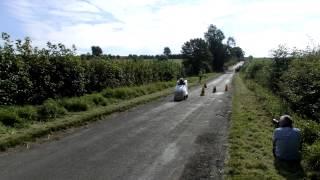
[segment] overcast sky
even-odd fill
[[[47,41],[63,43],[70,47],[74,43],[78,49],[79,53],[90,52],[91,45],[99,45],[105,53],[124,55],[133,54],[162,54],[164,46],[169,46],[173,53],[180,53],[182,44],[192,38],[202,38],[209,25],[213,24],[223,31],[226,37],[233,36],[240,47],[249,55],[262,57],[270,55],[270,50],[275,48],[280,44],[285,44],[290,47],[303,48],[307,46],[316,46],[320,41],[320,0],[0,0],[0,32],[8,32],[13,39],[31,36],[34,45],[42,47]]]

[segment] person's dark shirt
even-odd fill
[[[283,160],[300,160],[300,155],[301,135],[300,131],[298,128],[284,127],[279,127],[281,128],[276,128],[273,135],[273,142],[275,147],[274,152],[276,157]]]

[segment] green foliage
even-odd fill
[[[15,51],[13,43],[10,41],[10,37],[7,33],[2,33],[2,37],[4,44],[2,48],[0,48],[0,104],[4,105],[11,104],[15,104],[21,101],[26,101],[31,94],[30,89],[33,86],[28,75],[28,71],[29,67],[22,59],[24,57],[25,51],[22,50],[21,47],[29,48],[29,42],[28,38],[22,45],[21,42],[17,44],[18,52],[22,54],[14,55]]]
[[[40,106],[38,110],[39,120],[41,121],[45,121],[49,119],[55,118],[60,116],[66,114],[66,111],[64,107],[63,107],[56,101],[52,99],[48,99]]]
[[[86,99],[88,102],[92,102],[94,105],[99,106],[104,106],[108,105],[109,102],[100,94],[89,94],[91,95],[87,95],[82,98]]]
[[[306,152],[308,152],[304,154],[306,154],[306,161],[310,169],[314,170],[315,171],[320,172],[320,140],[318,140],[318,141],[311,145],[312,146],[307,147]]]
[[[271,85],[271,75],[272,61],[267,59],[257,59],[259,60],[254,60],[247,63],[246,62],[243,68],[242,68],[244,72],[245,78],[252,79],[265,87],[269,88]]]
[[[103,91],[102,92],[103,97],[108,98],[125,99],[129,99],[144,95],[153,93],[161,90],[167,88],[174,86],[175,83],[173,82],[160,82],[149,85],[139,86],[130,87],[126,87],[118,88],[114,89],[108,88]]]
[[[121,67],[122,71],[122,80],[120,84],[125,86],[130,85],[138,85],[147,84],[152,82],[163,81],[169,81],[173,79],[176,79],[182,76],[182,66],[181,64],[177,62],[167,61],[152,61],[148,60],[130,61],[122,60],[124,61],[117,61],[113,62],[116,63],[118,67]]]
[[[17,113],[9,109],[0,109],[0,121],[3,125],[13,127],[18,125],[22,123],[22,121],[19,117]]]
[[[165,47],[164,50],[163,54],[164,54],[167,59],[171,54],[171,51],[169,47]]]
[[[118,99],[129,99],[139,96],[138,92],[135,89],[131,88],[121,88],[117,89],[117,90],[113,92],[113,97],[117,98]]]
[[[49,119],[37,118],[37,120],[47,121],[49,122],[40,122],[22,123],[21,125],[13,127],[2,125],[4,124],[0,123],[0,149],[4,150],[5,149],[16,145],[21,144],[29,140],[34,140],[34,139],[49,133],[70,127],[74,127],[78,126],[83,125],[84,122],[88,122],[97,120],[101,117],[110,114],[114,112],[118,112],[126,110],[140,104],[148,102],[170,94],[172,93],[172,89],[177,81],[173,80],[175,81],[153,83],[145,85],[140,85],[139,88],[136,86],[132,86],[129,88],[136,87],[135,90],[139,93],[146,95],[144,96],[133,99],[127,100],[123,100],[112,98],[104,98],[101,93],[88,94],[84,96],[78,97],[86,102],[90,107],[88,111],[79,112],[75,113],[67,113],[66,116],[59,117],[56,121],[53,118],[50,122]],[[198,85],[197,77],[189,77],[188,80],[190,86]],[[216,77],[220,74],[214,73],[205,75],[206,81],[210,78]],[[13,106],[5,106],[5,108],[9,108],[14,111],[21,108],[23,109],[25,107]],[[57,102],[52,102],[56,105],[61,108],[61,100],[57,100]],[[152,91],[156,91],[156,93],[148,94]],[[104,106],[104,102],[106,103],[107,107],[100,107]],[[38,109],[39,106],[35,105],[34,108]],[[62,107],[65,113],[67,111]],[[101,103],[101,105],[97,104]]]
[[[319,151],[320,131],[319,116],[320,108],[319,110],[320,101],[319,92],[320,78],[319,74],[320,70],[320,56],[311,55],[307,54],[298,58],[294,57],[287,57],[288,55],[282,50],[278,51],[279,57],[275,57],[274,61],[268,60],[253,60],[245,65],[243,71],[247,86],[256,93],[256,95],[261,103],[263,104],[273,117],[278,117],[283,114],[288,113],[293,115],[295,120],[295,126],[302,130],[303,152],[303,156],[306,162],[306,166],[310,169],[315,171],[319,171],[319,160],[320,162]],[[276,80],[273,78],[280,76]],[[276,72],[276,70],[280,70],[280,72]],[[308,120],[309,117],[313,120]],[[274,87],[278,89],[275,91]],[[279,95],[277,97],[273,94]]]
[[[258,94],[263,97],[265,94],[261,92],[259,88],[253,88],[254,84],[249,84],[254,91],[250,91],[247,87],[247,83],[237,75],[236,75],[233,82],[234,90],[232,103],[231,124],[229,138],[228,152],[229,156],[225,166],[225,175],[224,179],[257,179],[257,177],[261,179],[285,179],[285,177],[278,173],[276,166],[274,164],[274,160],[272,152],[272,132],[274,128],[271,122],[270,114],[265,110],[269,110],[269,108],[264,106],[268,103],[264,103],[254,94]],[[256,90],[260,92],[255,93]]]
[[[244,51],[239,47],[230,47],[230,52],[232,57],[235,57],[238,61],[243,60],[244,60]]]
[[[88,110],[89,106],[87,101],[84,100],[84,98],[67,98],[69,99],[65,99],[61,101],[61,104],[67,111],[72,112],[77,112],[84,111]]]
[[[270,81],[272,82],[270,86],[271,89],[275,92],[279,91],[280,87],[281,88],[279,84],[281,76],[287,71],[290,63],[293,57],[291,56],[287,47],[283,45],[279,45],[278,49],[274,50],[273,51],[273,62],[270,75]]]
[[[293,60],[288,67],[288,71],[284,72],[280,79],[279,85],[280,89],[280,95],[283,97],[291,104],[292,108],[300,113],[308,116],[314,119],[318,119],[318,122],[320,122],[320,72],[320,56],[319,59],[313,59],[297,60]]]
[[[93,46],[91,47],[92,53],[92,55],[95,56],[101,56],[103,53],[102,49],[98,46]]]
[[[126,87],[114,88],[107,88],[101,93],[89,94],[79,97],[64,98],[60,100],[47,99],[41,106],[33,106],[29,105],[23,106],[6,106],[0,109],[0,119],[2,118],[5,125],[8,126],[16,126],[24,123],[20,122],[41,121],[47,121],[47,120],[62,116],[68,112],[75,112],[86,111],[91,108],[95,108],[101,106],[106,106],[113,103],[117,102],[120,100],[128,100],[140,96],[149,94],[160,91],[167,88],[174,86],[175,82],[172,81],[168,82],[159,82],[146,85]]]
[[[108,61],[96,59],[97,60],[93,60],[85,62],[85,72],[87,81],[88,81],[86,85],[86,90],[89,92],[100,91],[105,88],[108,87],[116,87],[120,86],[120,83],[123,78],[122,75],[122,71],[119,66],[115,63]]]
[[[82,95],[86,92],[85,87],[86,80],[85,78],[84,69],[80,60],[76,58],[67,56],[66,56],[58,58],[54,58],[50,60],[50,70],[49,68],[50,76],[50,80],[51,82],[54,86],[56,92],[52,91],[54,97],[77,96]]]
[[[305,143],[309,145],[313,144],[316,140],[320,140],[320,124],[317,123],[312,121],[302,121],[304,122],[299,124],[299,125],[302,129],[302,139],[303,143]]]
[[[34,121],[38,119],[38,117],[37,108],[33,106],[29,106],[29,105],[27,106],[19,107],[15,108],[15,110],[19,117],[24,120],[30,121]]]
[[[67,48],[62,44],[57,44],[47,43],[47,48],[40,49],[31,47],[31,41],[28,37],[23,41],[17,40],[15,44],[10,40],[10,36],[6,33],[2,33],[3,45],[0,44],[0,105],[42,104],[47,98],[55,98],[80,96],[86,93],[98,92],[106,88],[114,88],[123,86],[140,85],[160,81],[169,81],[181,77],[183,72],[181,63],[170,61],[142,60],[137,61],[131,60],[109,60],[108,57],[97,55],[88,60],[79,57],[74,55],[75,47],[71,50]]]
[[[205,37],[206,41],[208,44],[209,49],[212,55],[212,60],[211,58],[212,64],[212,68],[217,71],[223,71],[223,65],[225,61],[229,58],[229,47],[221,42],[225,39],[224,33],[219,29],[215,26],[211,24],[208,29],[209,30],[205,33]]]
[[[208,48],[208,46],[204,39],[199,38],[197,39],[192,39],[184,44],[182,48],[182,54],[184,59],[183,64],[186,70],[187,74],[191,74],[195,75],[200,73],[199,72],[203,70],[207,72],[211,72],[211,67],[210,63],[212,55],[211,54]]]
[[[205,40],[200,38],[192,39],[184,44],[182,48],[182,54],[184,61],[183,63],[185,68],[186,73],[190,75],[198,75],[200,71],[204,71],[208,73],[208,72],[215,71],[221,72],[225,70],[225,64],[233,58],[239,61],[244,59],[244,54],[243,50],[239,47],[235,47],[236,43],[233,37],[229,37],[226,44],[222,43],[225,37],[223,32],[215,26],[211,24],[208,29],[204,36]]]
[[[313,119],[319,122],[320,116],[320,57],[307,55],[299,58],[287,57],[287,55],[282,48],[278,53],[280,57],[275,57],[273,61],[269,60],[252,60],[244,66],[245,78],[251,79],[269,89],[284,99],[292,109],[300,114]]]
[[[227,41],[227,45],[230,47],[235,47],[236,46],[236,42],[234,38],[232,37],[228,37]]]

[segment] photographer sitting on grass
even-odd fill
[[[293,128],[292,124],[293,124],[292,118],[288,115],[284,115],[282,116],[281,116],[279,121],[278,121],[274,119],[273,121],[278,123],[279,127],[274,130],[273,137],[273,152],[274,156],[277,160],[290,161],[295,161],[299,162],[301,159],[300,151],[301,149],[301,137],[300,130],[297,128]]]

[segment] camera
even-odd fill
[[[279,126],[279,120],[276,119],[272,119],[273,124],[277,129]]]

